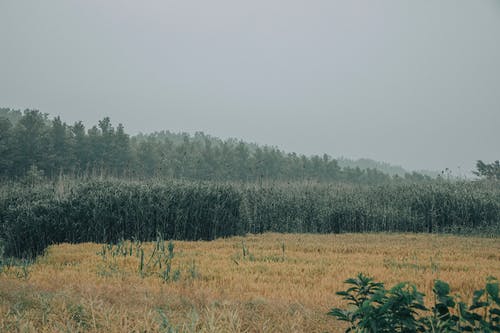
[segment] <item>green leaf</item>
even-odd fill
[[[469,309],[470,310],[472,311],[473,310],[484,307],[488,306],[490,304],[487,302],[477,302],[473,304],[472,304]]]
[[[413,306],[414,308],[419,310],[426,311],[428,310],[424,305],[417,303],[416,302]]]
[[[478,290],[474,291],[473,296],[473,303],[474,303],[478,302],[480,298],[484,295],[485,291],[484,289],[480,289],[482,290]]]
[[[442,297],[442,296],[446,296],[449,294],[450,290],[449,284],[445,282],[440,280],[436,280],[434,285],[434,289],[433,290],[436,295]]]
[[[488,282],[486,285],[486,290],[492,299],[498,304],[500,303],[499,294],[499,283],[497,282]]]
[[[449,318],[450,314],[450,312],[448,308],[445,304],[441,303],[439,303],[435,305],[435,311],[437,315],[440,320],[445,320]]]
[[[342,321],[346,321],[350,322],[351,321],[350,316],[350,312],[337,308],[333,308],[326,314],[330,316],[336,317],[336,319]]]

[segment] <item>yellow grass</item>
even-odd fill
[[[180,278],[176,281],[164,282],[157,273],[160,269],[150,267],[141,274],[135,248],[132,256],[98,255],[102,248],[100,244],[59,245],[50,247],[46,255],[37,259],[36,263],[29,267],[29,275],[25,279],[20,268],[11,268],[0,274],[0,332],[168,332],[169,325],[183,332],[341,332],[341,325],[325,314],[332,306],[345,306],[334,293],[344,288],[343,281],[361,271],[385,282],[387,287],[402,281],[413,281],[425,294],[430,294],[433,280],[437,278],[450,282],[453,292],[469,298],[474,290],[483,287],[487,276],[500,277],[500,239],[410,234],[355,234],[333,235],[273,234],[237,237],[209,242],[175,242],[172,270],[180,269]],[[153,243],[144,244],[145,262],[152,255]],[[243,242],[249,253],[243,258]],[[282,243],[285,249],[283,257]]]

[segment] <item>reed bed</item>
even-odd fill
[[[152,241],[160,232],[166,239],[185,240],[211,240],[221,237],[269,232],[304,233],[395,232],[451,233],[462,234],[500,234],[500,184],[477,182],[436,182],[416,184],[407,183],[372,186],[365,186],[342,184],[292,183],[243,184],[229,183],[174,181],[140,182],[117,180],[92,180],[61,180],[51,183],[23,185],[14,183],[0,187],[0,244],[7,256],[33,257],[41,253],[48,245],[66,242],[73,243],[88,242],[115,243],[122,239]]]

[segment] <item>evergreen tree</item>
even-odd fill
[[[11,172],[12,162],[12,125],[9,119],[0,117],[0,177],[6,176]]]
[[[13,154],[12,154],[14,173],[18,175],[24,175],[31,166],[36,166],[45,171],[50,170],[50,159],[47,158],[48,154],[48,129],[45,122],[48,122],[47,115],[41,113],[37,110],[25,110],[23,116],[15,126],[13,136]]]
[[[70,133],[67,125],[61,121],[60,117],[56,117],[52,122],[49,134],[50,145],[49,149],[51,154],[46,158],[50,159],[50,170],[53,175],[55,173],[68,171],[74,164],[73,154],[70,148]]]

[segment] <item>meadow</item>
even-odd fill
[[[5,332],[341,332],[344,325],[325,315],[331,307],[343,305],[335,292],[344,289],[343,281],[361,272],[385,282],[389,286],[402,281],[414,282],[421,291],[429,295],[435,278],[450,282],[452,293],[458,293],[465,299],[470,299],[474,290],[483,287],[487,276],[500,277],[500,239],[496,237],[469,237],[446,235],[401,233],[329,234],[330,235],[265,233],[260,235],[238,236],[207,241],[166,241],[159,234],[155,242],[121,241],[114,245],[92,243],[52,245],[31,264],[16,265],[4,261],[0,275],[0,331]]]

